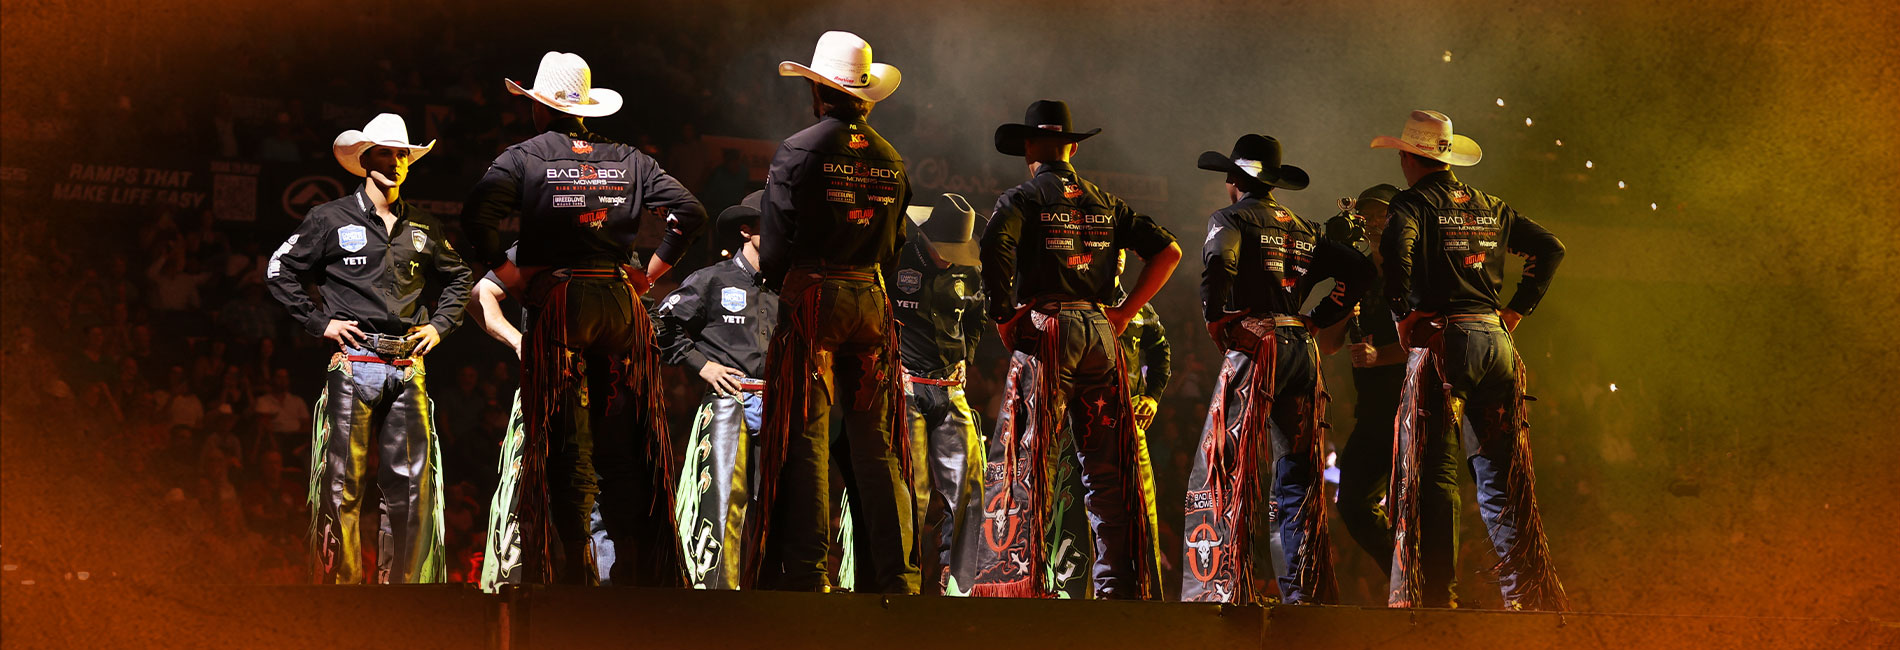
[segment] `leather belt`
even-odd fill
[[[389,358],[380,356],[360,355],[353,355],[347,355],[348,360],[355,362],[376,363],[398,367],[408,367],[413,365],[413,360],[407,357]]]
[[[1276,315],[1271,317],[1274,327],[1292,327],[1306,329],[1310,329],[1312,325],[1305,319],[1300,317],[1280,315]]]
[[[1034,300],[1029,303],[1035,310],[1046,314],[1068,310],[1097,311],[1101,306],[1094,301],[1059,299]]]
[[[862,265],[806,264],[795,267],[792,271],[796,273],[805,273],[826,279],[833,279],[864,282],[876,282],[880,273],[880,268],[878,264]]]
[[[1501,318],[1496,313],[1484,313],[1482,314],[1455,314],[1446,316],[1445,321],[1449,323],[1481,323],[1502,326]]]
[[[912,383],[917,384],[946,387],[958,386],[963,384],[963,380],[953,379],[933,379],[925,377],[911,376],[907,379]]]
[[[387,357],[406,357],[415,349],[416,341],[406,336],[400,336],[372,333],[364,335],[361,340],[362,344],[356,347]]]
[[[745,391],[763,391],[766,387],[766,382],[762,380],[743,379],[737,382],[740,388]]]

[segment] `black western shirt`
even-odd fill
[[[1144,304],[1135,318],[1130,321],[1119,338],[1128,377],[1130,396],[1145,396],[1159,400],[1171,378],[1171,347],[1164,327],[1153,304]],[[1121,301],[1126,299],[1126,292],[1121,292]]]
[[[1394,344],[1398,342],[1396,324],[1391,317],[1388,304],[1383,299],[1383,282],[1375,267],[1375,276],[1361,293],[1356,286],[1355,291],[1360,293],[1360,315],[1358,320],[1361,339],[1347,342],[1357,343],[1368,337],[1375,346]],[[1373,249],[1380,242],[1361,239],[1350,241],[1335,237],[1334,233],[1344,233],[1348,231],[1348,224],[1344,223],[1346,216],[1334,216],[1327,224],[1328,238],[1340,243],[1349,245],[1370,259]],[[1364,370],[1356,367],[1355,371]]]
[[[739,370],[752,378],[763,378],[768,347],[778,319],[779,302],[776,293],[764,287],[757,272],[746,263],[742,254],[689,274],[678,288],[653,308],[656,337],[666,362],[697,371],[710,361]]]
[[[389,206],[397,221],[388,229],[362,188],[355,192],[310,210],[293,234],[271,254],[266,270],[266,282],[273,296],[313,335],[321,336],[331,320],[357,321],[358,328],[369,333],[404,335],[412,328],[431,323],[445,336],[460,323],[472,283],[470,270],[448,242],[444,225],[428,212],[401,200]],[[420,302],[432,278],[441,289],[434,311]],[[320,310],[302,287],[306,279],[314,282],[323,301]]]
[[[1043,163],[1033,178],[1002,193],[982,237],[981,263],[990,317],[1001,323],[1013,317],[1016,305],[1045,297],[1114,304],[1119,252],[1127,248],[1146,260],[1175,242],[1174,236],[1148,216],[1137,213],[1119,198],[1078,177],[1073,167],[1067,162]]]
[[[989,326],[985,318],[980,273],[976,267],[952,264],[940,267],[919,236],[905,246],[894,269],[886,269],[886,282],[896,318],[902,324],[900,346],[904,367],[914,375],[930,375],[945,371],[960,362],[973,362],[984,329]]]
[[[865,266],[876,264],[892,267],[903,240],[904,211],[912,196],[904,161],[895,149],[862,119],[847,120],[829,116],[783,141],[771,164],[761,206],[761,269],[767,286],[777,289],[791,266],[809,264]]]
[[[479,261],[492,268],[503,262],[508,245],[499,231],[500,221],[517,209],[522,213],[517,264],[529,267],[606,268],[624,264],[632,254],[641,219],[649,210],[667,210],[665,233],[656,255],[663,261],[676,264],[708,219],[704,208],[697,199],[654,160],[633,146],[618,143],[584,130],[576,119],[561,119],[549,124],[549,131],[508,148],[494,160],[466,203],[462,217]]]
[[[1394,314],[1401,318],[1414,309],[1439,314],[1475,314],[1498,312],[1506,303],[1500,298],[1505,252],[1525,257],[1523,275],[1509,303],[1509,309],[1528,316],[1544,297],[1564,255],[1564,246],[1551,232],[1519,214],[1501,200],[1466,186],[1448,170],[1430,174],[1393,198],[1381,249],[1385,263],[1385,293]]]
[[[1236,203],[1211,215],[1203,252],[1204,269],[1201,288],[1204,316],[1210,323],[1231,314],[1298,315],[1314,286],[1328,278],[1335,280],[1335,290],[1315,307],[1312,317],[1318,326],[1329,326],[1346,317],[1376,273],[1371,261],[1351,247],[1325,238],[1320,227],[1276,203],[1270,194],[1248,194]]]

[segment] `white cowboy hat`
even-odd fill
[[[333,153],[339,164],[356,176],[366,176],[366,172],[361,163],[361,155],[373,146],[384,146],[409,150],[412,164],[431,151],[436,141],[424,145],[410,144],[405,122],[398,114],[382,113],[373,118],[362,130],[347,130],[338,135],[333,142]]]
[[[865,40],[850,32],[830,31],[822,35],[816,45],[810,67],[791,61],[782,61],[777,68],[781,76],[802,76],[870,102],[882,101],[897,88],[901,80],[901,72],[896,68],[886,64],[872,62],[872,48]]]
[[[1480,147],[1471,138],[1453,133],[1452,121],[1445,115],[1435,111],[1415,110],[1411,114],[1401,137],[1378,136],[1370,144],[1371,148],[1397,149],[1456,166],[1470,166],[1478,163],[1482,155]]]
[[[603,117],[617,112],[624,101],[616,90],[591,87],[591,68],[579,55],[570,53],[548,52],[543,57],[531,88],[524,88],[514,80],[504,79],[508,91],[513,94],[527,96],[560,112],[580,117]]]

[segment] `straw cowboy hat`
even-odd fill
[[[1416,110],[1411,113],[1402,135],[1396,138],[1389,136],[1379,136],[1372,140],[1369,147],[1396,149],[1456,166],[1471,166],[1479,162],[1483,153],[1477,143],[1466,136],[1454,134],[1451,119],[1443,114],[1435,111]]]
[[[1214,151],[1207,151],[1201,154],[1197,162],[1197,167],[1204,170],[1238,174],[1255,179],[1270,186],[1293,190],[1301,190],[1309,185],[1309,175],[1302,168],[1282,163],[1282,147],[1275,137],[1254,134],[1248,134],[1239,138],[1233,146],[1231,155],[1223,155]]]
[[[578,54],[549,52],[543,56],[532,87],[524,88],[514,80],[504,79],[508,91],[513,94],[527,96],[557,111],[580,117],[603,117],[617,112],[624,101],[619,93],[610,89],[591,87],[591,68]]]
[[[894,92],[901,80],[901,72],[896,68],[886,64],[873,62],[872,48],[864,39],[852,33],[840,31],[828,31],[818,40],[809,66],[790,61],[783,61],[777,66],[780,76],[801,76],[870,102],[882,101]]]
[[[1078,133],[1074,130],[1069,109],[1065,102],[1054,100],[1037,100],[1026,109],[1024,123],[1001,124],[995,131],[994,142],[996,149],[1001,153],[1012,156],[1024,156],[1024,142],[1030,137],[1050,137],[1072,142],[1079,142],[1101,132],[1100,128]]]
[[[433,149],[434,141],[426,145],[410,144],[405,122],[400,116],[389,113],[381,113],[374,118],[361,130],[347,130],[338,135],[333,142],[333,153],[339,164],[354,175],[361,177],[367,174],[361,163],[361,155],[373,146],[380,146],[410,150],[409,160],[411,165]]]

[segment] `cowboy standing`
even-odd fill
[[[845,32],[827,32],[818,40],[810,67],[786,60],[779,65],[780,76],[802,76],[811,81],[813,112],[820,122],[784,140],[772,162],[762,203],[760,265],[767,286],[779,291],[783,305],[768,357],[759,510],[745,522],[760,551],[747,561],[742,583],[784,590],[829,591],[826,565],[830,511],[828,479],[833,414],[841,419],[851,461],[841,464],[861,527],[855,536],[870,566],[859,584],[883,593],[918,593],[920,580],[909,479],[907,436],[903,435],[902,381],[893,318],[881,275],[896,262],[903,239],[902,222],[912,194],[902,158],[865,120],[875,104],[889,96],[901,82],[898,69],[872,60],[872,49],[861,37]]]
[[[376,452],[383,513],[377,556],[377,582],[422,583],[445,580],[440,466],[423,358],[460,321],[470,286],[470,271],[446,239],[446,228],[432,214],[400,199],[400,185],[409,178],[409,167],[434,147],[409,143],[405,122],[396,114],[378,114],[362,131],[345,131],[333,142],[333,154],[345,169],[366,180],[358,191],[314,208],[269,259],[265,277],[272,293],[311,334],[332,340],[341,348],[331,359],[325,393],[318,399],[312,446],[312,546],[319,583],[363,583],[358,508],[370,453]],[[322,299],[321,308],[303,291],[306,276],[316,284]],[[441,289],[434,311],[420,301],[429,288]]]
[[[534,121],[545,133],[508,148],[494,161],[469,198],[463,217],[476,251],[513,295],[521,296],[530,313],[523,351],[522,399],[526,430],[519,508],[527,582],[596,583],[588,523],[596,493],[600,494],[603,522],[616,548],[613,582],[619,585],[671,586],[680,584],[679,551],[671,518],[672,460],[659,381],[658,348],[640,295],[684,254],[706,218],[699,201],[644,153],[587,131],[582,118],[610,115],[623,103],[618,92],[591,86],[591,72],[579,55],[551,52],[544,56],[531,89],[506,80],[510,93],[532,97]],[[666,209],[666,234],[643,271],[628,264],[643,213]],[[508,262],[498,223],[514,209],[523,213],[516,261]],[[548,535],[556,532],[564,559],[560,572],[552,570]]]
[[[1032,178],[1001,195],[982,239],[981,260],[989,313],[1013,356],[995,434],[989,441],[982,526],[970,525],[967,544],[985,545],[953,571],[954,592],[985,596],[1048,597],[1053,589],[1043,574],[1051,556],[1052,502],[1057,433],[1072,427],[1094,542],[1094,597],[1104,599],[1155,599],[1160,597],[1158,543],[1153,489],[1145,442],[1136,425],[1118,336],[1170,277],[1181,256],[1172,234],[1110,193],[1079,177],[1070,161],[1080,141],[1100,131],[1075,132],[1065,103],[1043,100],[1029,105],[1024,123],[1000,125],[994,137],[998,152],[1025,158]],[[1123,248],[1135,251],[1147,262],[1129,296],[1114,307],[1118,258]]]
[[[1152,303],[1144,305],[1122,332],[1119,338],[1128,378],[1128,389],[1137,429],[1146,434],[1158,413],[1158,399],[1165,391],[1171,377],[1171,346],[1164,326]],[[1117,306],[1126,300],[1128,294],[1119,283],[1119,273],[1125,269],[1126,252],[1118,256]]]
[[[1335,326],[1345,319],[1373,273],[1372,264],[1352,248],[1324,239],[1318,225],[1299,217],[1276,201],[1272,189],[1303,190],[1309,183],[1305,170],[1282,163],[1281,144],[1273,137],[1251,134],[1238,138],[1230,156],[1211,151],[1201,154],[1197,167],[1226,174],[1226,196],[1233,204],[1212,214],[1203,252],[1202,304],[1209,334],[1226,353],[1188,483],[1182,600],[1255,603],[1255,534],[1264,533],[1278,557],[1269,558],[1284,603],[1332,604],[1337,600],[1323,490],[1325,392],[1312,330]],[[1313,287],[1329,277],[1336,289],[1307,316],[1299,313]]]
[[[729,259],[693,272],[652,311],[659,344],[667,362],[696,372],[709,386],[696,412],[679,483],[675,511],[690,587],[707,589],[738,589],[745,513],[754,490],[751,478],[763,411],[763,394],[767,347],[778,317],[778,295],[765,288],[758,272],[758,218],[762,192],[754,192],[719,214],[716,229],[722,243],[737,252]]]
[[[1356,314],[1348,319],[1348,326],[1323,332],[1319,347],[1324,355],[1348,348],[1352,365],[1354,428],[1338,455],[1339,479],[1337,505],[1341,522],[1350,536],[1389,576],[1392,553],[1392,534],[1385,506],[1387,487],[1391,471],[1393,423],[1398,407],[1406,354],[1397,341],[1397,329],[1382,295],[1382,286],[1376,278],[1362,291]],[[1329,240],[1353,247],[1379,265],[1381,258],[1376,244],[1383,235],[1387,221],[1387,206],[1400,189],[1381,183],[1363,191],[1326,224],[1326,235]]]
[[[1413,111],[1401,137],[1379,136],[1370,147],[1399,149],[1401,168],[1411,188],[1393,197],[1382,243],[1386,291],[1401,344],[1410,349],[1397,425],[1392,487],[1395,540],[1389,604],[1395,607],[1453,607],[1459,503],[1456,456],[1461,443],[1476,484],[1479,509],[1500,562],[1494,567],[1508,608],[1562,611],[1568,603],[1553,567],[1534,496],[1534,475],[1527,433],[1524,363],[1515,350],[1510,332],[1541,302],[1563,257],[1565,248],[1554,235],[1494,197],[1459,182],[1449,167],[1476,165],[1482,150],[1468,137],[1454,134],[1450,118],[1433,111]],[[1525,257],[1523,276],[1508,304],[1501,297],[1504,252]]]
[[[918,534],[924,562],[934,562],[939,591],[946,580],[953,538],[980,496],[984,452],[977,417],[968,403],[964,385],[969,367],[973,365],[986,322],[982,300],[980,266],[975,238],[976,212],[960,194],[941,194],[932,206],[911,208],[916,225],[907,226],[907,242],[894,268],[886,272],[897,319],[902,325],[900,345],[907,383],[905,396],[916,509],[930,535]]]

